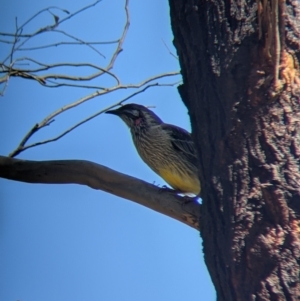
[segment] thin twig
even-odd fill
[[[0,93],[0,96],[4,96],[6,89],[7,89],[9,76],[7,75],[3,76],[5,77],[0,78],[0,84],[3,84],[4,82],[3,88]]]
[[[51,83],[51,85],[47,84],[48,85],[44,85],[49,88],[54,88],[67,87],[78,88],[82,88],[96,90],[104,90],[108,89],[106,87],[98,86],[87,85],[79,84],[63,83],[56,83],[55,81],[51,80],[47,80],[47,83]]]
[[[90,45],[86,42],[72,35],[65,32],[65,31],[54,29],[56,30],[52,30],[52,32],[55,32],[60,33],[72,39],[73,39],[78,42],[90,48],[104,58],[106,57],[99,51],[94,47],[91,45]]]
[[[72,81],[88,81],[96,78],[100,76],[105,73],[113,77],[116,81],[119,86],[120,82],[119,78],[112,72],[93,64],[89,63],[63,63],[49,64],[47,65],[30,58],[20,58],[15,60],[15,63],[21,61],[26,60],[31,61],[44,67],[43,68],[31,69],[22,69],[12,68],[2,64],[7,70],[0,71],[0,73],[7,73],[8,69],[11,76],[16,76],[28,78],[39,78],[39,80],[45,81],[49,79],[64,79]],[[59,67],[90,67],[102,71],[86,76],[74,76],[54,74],[45,74],[41,76],[34,74],[29,73],[34,73],[45,71],[53,68],[57,68]],[[96,89],[102,89],[99,87],[92,87]],[[91,86],[83,86],[87,87],[91,88]],[[57,87],[58,85],[56,82],[55,84]],[[65,85],[72,86],[67,84]]]
[[[112,40],[114,41],[96,42],[87,42],[83,43],[79,42],[66,42],[64,41],[51,44],[33,47],[23,48],[19,48],[18,51],[27,51],[38,50],[47,48],[56,47],[64,45],[83,45],[87,44],[92,45],[106,45],[115,44],[119,42],[119,40]],[[12,41],[0,40],[0,42],[7,43],[13,43]]]
[[[10,54],[4,59],[3,64],[10,57],[10,67],[6,66],[5,70],[0,71],[1,74],[7,72],[9,75],[2,81],[7,80],[12,76],[17,76],[37,81],[44,86],[52,88],[56,88],[64,86],[80,88],[97,89],[101,89],[106,90],[103,87],[94,85],[88,85],[76,84],[68,82],[63,82],[60,80],[75,81],[88,81],[97,78],[104,74],[107,74],[113,77],[117,81],[117,85],[120,85],[120,81],[117,76],[110,71],[113,67],[118,55],[122,50],[124,41],[129,28],[130,20],[128,5],[129,5],[129,0],[125,1],[126,22],[120,39],[113,42],[117,43],[117,47],[112,55],[111,59],[106,68],[103,68],[95,65],[83,63],[79,64],[66,63],[56,64],[45,64],[37,62],[29,58],[25,58],[29,60],[45,67],[44,68],[26,69],[14,68],[13,60],[13,56],[16,51],[19,51],[26,42],[33,37],[43,32],[57,32],[75,40],[75,45],[84,45],[90,48],[98,54],[104,57],[99,51],[88,42],[86,42],[64,31],[57,29],[58,25],[85,10],[99,3],[99,0],[78,10],[74,13],[59,21],[57,17],[49,9],[58,9],[64,12],[69,13],[67,11],[55,6],[41,10],[21,25],[19,28],[16,23],[16,31],[14,35],[14,40]],[[85,76],[74,76],[62,74],[53,74],[43,75],[41,76],[33,73],[46,70],[57,67],[72,66],[70,65],[84,67],[89,66],[98,69],[100,72]],[[21,36],[23,37],[22,32],[23,28],[39,15],[47,11],[53,15],[55,19],[54,24],[43,27],[25,38],[19,43],[18,43]],[[41,45],[35,49],[51,46],[49,45]],[[70,42],[61,41],[63,42],[51,44],[54,45],[61,44]],[[26,59],[24,58],[19,58],[14,61],[16,62]],[[55,79],[55,81],[51,81],[51,79]],[[101,42],[93,42],[96,43],[103,43]]]
[[[118,56],[121,51],[130,25],[129,4],[129,0],[125,0],[125,16],[126,14],[125,24],[120,38],[106,68],[103,68],[90,63],[64,63],[46,64],[27,57],[18,58],[11,62],[9,66],[2,64],[3,71],[0,71],[0,73],[6,73],[2,80],[7,83],[10,76],[17,76],[35,80],[47,87],[57,87],[64,86],[90,88],[98,90],[76,101],[66,105],[50,114],[39,123],[34,125],[24,137],[17,148],[9,155],[13,157],[17,155],[28,148],[58,140],[81,125],[94,118],[108,109],[119,105],[138,94],[147,90],[148,88],[156,86],[173,86],[174,84],[153,83],[153,81],[166,77],[179,75],[179,72],[173,72],[165,73],[153,76],[137,84],[125,84],[121,83],[118,77],[111,71]],[[27,145],[26,144],[29,140],[36,132],[52,123],[57,116],[86,102],[98,96],[102,96],[122,89],[142,89],[129,95],[129,96],[106,109],[98,112],[77,123],[57,136],[53,138]],[[85,7],[71,15],[60,21],[56,16],[49,11],[55,18],[53,25],[39,29],[36,33],[27,38],[22,43],[18,45],[18,49],[34,35],[39,34],[48,30],[61,33],[67,36],[75,39],[77,43],[83,44],[94,49],[91,45],[60,30],[56,29],[58,25],[80,12],[96,4],[101,1],[96,1],[91,5]],[[43,72],[47,70],[53,70],[53,68],[66,67],[90,67],[99,71],[87,76],[74,76],[62,74],[43,74],[39,75],[39,72]],[[116,80],[116,85],[109,87],[101,87],[93,85],[85,85],[81,83],[84,81],[93,80],[103,74],[107,74],[111,76]],[[36,64],[35,68],[18,69],[13,66],[22,61],[27,61]],[[20,28],[16,27],[16,34],[15,41],[21,34],[24,27],[39,14],[47,10],[43,10],[25,22]],[[71,81],[77,81],[81,84],[75,84]],[[63,82],[58,80],[66,80],[71,82]]]
[[[122,35],[120,39],[116,49],[106,69],[107,70],[113,69],[114,63],[119,54],[123,49],[123,45],[128,31],[129,29],[130,23],[129,4],[129,0],[126,0],[125,5],[126,20]]]
[[[8,58],[10,58],[10,62],[11,64],[13,60],[13,56],[15,51],[16,44],[18,41],[18,33],[19,29],[17,23],[17,18],[15,18],[15,23],[16,27],[14,39],[12,46],[12,48],[10,54],[9,53]]]
[[[0,39],[0,43],[13,44],[14,42],[15,41],[4,40]],[[1,34],[0,33],[0,35],[1,35]]]
[[[11,34],[13,33],[10,33],[0,32],[0,36],[5,36],[14,37],[15,35],[15,33]],[[19,38],[31,37],[33,35],[31,34],[21,34],[20,33]]]
[[[97,0],[97,1],[78,10],[72,14],[58,22],[56,22],[52,25],[48,25],[39,29],[35,32],[31,34],[27,34],[25,35],[21,34],[25,26],[38,16],[40,14],[46,11],[48,11],[53,15],[50,11],[50,9],[58,9],[69,14],[70,13],[66,10],[54,6],[43,9],[30,18],[23,24],[17,29],[15,34],[3,33],[1,31],[0,35],[7,36],[12,36],[16,38],[16,34],[18,38],[24,38],[24,40],[16,47],[14,47],[14,52],[18,51],[19,49],[33,37],[34,37],[39,34],[46,32],[53,31],[63,22],[69,19],[85,10],[90,8],[98,4],[101,0]],[[81,40],[75,37],[70,35],[69,37],[70,37],[88,46],[88,43]],[[7,56],[3,61],[4,64],[10,56]],[[96,50],[101,56],[102,54],[100,53]]]
[[[162,41],[163,43],[171,56],[172,56],[176,59],[179,60],[178,56],[177,56],[171,52],[171,51],[163,39]]]
[[[43,124],[47,124],[47,122],[60,114],[85,102],[93,98],[119,90],[124,89],[136,88],[137,89],[142,87],[155,80],[165,77],[174,76],[179,75],[179,72],[169,72],[171,73],[166,73],[154,76],[147,79],[138,84],[120,85],[115,86],[110,88],[108,88],[102,91],[97,91],[82,98],[77,101],[67,105],[54,112],[44,119],[42,123],[41,123],[39,127],[43,127]]]
[[[38,16],[44,12],[50,12],[50,9],[56,9],[68,14],[70,13],[67,10],[59,8],[60,7],[55,6],[51,6],[46,8],[45,8],[39,11],[31,17],[21,25],[21,28],[26,28],[24,27],[28,24]],[[29,36],[33,34],[31,34],[29,35],[23,35],[20,37],[31,37]]]
[[[112,105],[111,105],[104,109],[102,109],[94,114],[84,119],[63,132],[57,136],[46,140],[30,144],[26,146],[24,145],[32,135],[44,126],[48,125],[54,121],[54,116],[50,119],[44,119],[42,123],[38,124],[35,124],[32,128],[26,135],[23,139],[18,147],[14,151],[9,154],[9,157],[14,157],[27,149],[52,142],[56,141],[58,140],[78,127],[98,116],[103,113],[113,108],[122,104],[126,101],[135,96],[146,91],[149,88],[157,86],[173,86],[179,83],[177,82],[175,83],[167,84],[163,84],[155,83],[149,84],[141,90],[135,92],[123,99],[119,101]],[[44,122],[45,124],[41,126]]]
[[[58,26],[59,25],[64,22],[86,10],[92,7],[97,5],[98,3],[102,1],[103,0],[98,0],[78,10],[72,14],[71,14],[67,17],[58,22]]]

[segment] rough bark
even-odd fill
[[[127,175],[123,174],[101,165],[92,162],[81,160],[34,161],[22,160],[0,156],[0,177],[13,180],[30,183],[61,184],[75,184],[86,185],[94,189],[98,189],[132,201],[177,220],[198,230],[199,230],[200,213],[199,210],[200,205],[196,201],[191,201],[177,195],[170,190],[164,189]]]
[[[205,1],[186,0],[182,1],[170,0],[171,21],[183,77],[183,84],[179,89],[182,98],[189,110],[194,137],[199,153],[200,178],[202,183],[201,233],[203,240],[205,260],[217,292],[217,299],[221,301],[240,300],[300,300],[300,223],[300,176],[299,169],[300,147],[300,89],[299,70],[300,48],[300,2],[270,0],[258,1],[219,0]]]

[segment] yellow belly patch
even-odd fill
[[[196,194],[197,196],[200,192],[200,183],[197,177],[191,177],[190,175],[186,174],[180,174],[175,172],[168,169],[163,169],[159,171],[160,176],[171,186],[176,190],[179,190],[183,192]]]

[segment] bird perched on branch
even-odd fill
[[[130,129],[134,144],[140,156],[147,165],[167,182],[172,187],[179,193],[192,193],[196,195],[200,194],[200,183],[198,178],[197,159],[196,150],[190,134],[185,130],[179,127],[169,124],[164,123],[159,117],[146,107],[136,104],[127,104],[115,110],[105,112],[119,116],[127,125]]]

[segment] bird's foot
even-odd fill
[[[185,205],[192,202],[196,202],[198,203],[199,196],[191,196],[185,195],[181,198],[183,199],[183,204]]]
[[[186,204],[190,202],[197,202],[197,201],[199,198],[199,196],[195,196],[192,194],[187,194],[179,190],[174,189],[170,188],[165,185],[164,184],[161,188],[165,191],[169,192],[173,194],[180,195],[182,200],[184,204]]]

